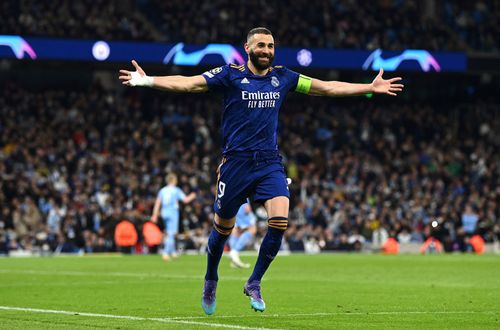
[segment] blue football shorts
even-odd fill
[[[250,215],[252,216],[248,216],[240,218],[237,215],[235,226],[243,230],[255,225],[256,223],[256,219],[254,215]]]
[[[279,196],[283,196],[290,197],[287,183],[287,179],[282,162],[282,158],[276,150],[271,152],[237,152],[224,155],[224,157],[218,169],[217,194],[214,205],[214,210],[222,219],[229,219],[234,217],[237,213],[240,206],[245,203],[248,197],[253,202],[263,202],[269,199]]]
[[[162,213],[162,215],[161,216],[164,222],[164,230],[165,232],[171,234],[169,233],[177,234],[179,230],[179,210],[175,209],[177,210],[170,212],[166,213]]]

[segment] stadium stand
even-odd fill
[[[356,1],[297,0],[292,6],[282,1],[236,1],[218,0],[202,3],[197,7],[183,0],[160,1],[156,0],[96,1],[57,1],[43,2],[31,0],[16,1],[8,0],[0,4],[1,11],[4,19],[0,20],[0,33],[30,36],[42,36],[113,40],[132,40],[191,43],[196,44],[219,42],[238,44],[245,42],[242,33],[255,26],[266,25],[277,35],[279,45],[294,47],[318,47],[399,50],[407,48],[421,48],[431,50],[474,50],[490,52],[499,50],[500,44],[498,39],[500,3],[496,0],[470,1],[411,1],[383,0],[366,2],[360,7]]]
[[[34,90],[8,82],[1,92],[0,167],[2,176],[0,193],[2,237],[8,238],[8,249],[29,249],[62,252],[115,250],[113,239],[115,225],[123,219],[130,219],[139,229],[150,218],[153,203],[167,171],[178,172],[183,191],[199,190],[200,194],[194,203],[183,208],[181,229],[184,248],[200,249],[212,223],[216,158],[219,153],[218,126],[220,111],[218,97],[205,95],[172,95],[149,91],[121,90],[123,96],[94,82],[89,90],[57,88]],[[489,243],[499,235],[500,155],[498,151],[500,124],[496,102],[453,102],[444,107],[438,103],[372,102],[368,99],[346,100],[312,99],[293,95],[281,113],[281,149],[287,165],[287,173],[293,179],[290,220],[291,226],[286,235],[287,248],[291,250],[360,250],[367,241],[376,246],[383,243],[384,238],[394,237],[403,242],[421,242],[431,235],[441,239],[447,251],[467,251],[469,234],[478,233]],[[430,225],[435,219],[439,224],[435,229]],[[472,224],[464,217],[477,218]]]

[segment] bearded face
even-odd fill
[[[257,70],[262,71],[268,69],[272,65],[274,58],[274,40],[272,35],[266,34],[256,34],[251,36],[245,45],[245,48],[248,55],[250,61]]]
[[[249,51],[249,56],[250,60],[255,67],[259,70],[263,70],[267,69],[272,65],[274,58],[274,54],[268,53],[267,54],[257,53],[252,50]]]

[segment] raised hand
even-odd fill
[[[120,74],[119,79],[124,81],[121,83],[128,86],[153,86],[153,77],[148,77],[142,68],[141,68],[135,60],[131,60],[132,64],[137,71],[119,70]]]
[[[400,77],[393,78],[385,80],[382,76],[385,71],[381,68],[378,74],[375,78],[372,83],[373,93],[387,94],[393,96],[397,96],[396,92],[401,92],[404,86],[403,84],[395,83],[403,79]]]

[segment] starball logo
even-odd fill
[[[220,55],[224,60],[226,64],[234,63],[241,64],[245,62],[240,53],[232,46],[228,44],[208,44],[207,46],[200,50],[188,53],[184,50],[184,43],[178,43],[170,49],[163,61],[164,64],[172,63],[178,65],[194,66],[201,63],[205,56],[210,55]]]
[[[422,71],[427,72],[433,69],[437,72],[441,71],[440,63],[426,50],[413,50],[411,49],[403,51],[400,55],[386,58],[382,58],[382,49],[376,49],[368,56],[363,65],[364,70],[370,69],[377,71],[381,68],[387,71],[394,71],[400,66],[402,62],[413,60],[417,62],[422,70]]]
[[[13,52],[17,59],[23,59],[26,53],[31,59],[36,59],[37,55],[33,49],[22,37],[18,36],[4,35],[0,35],[0,46],[8,46]]]

